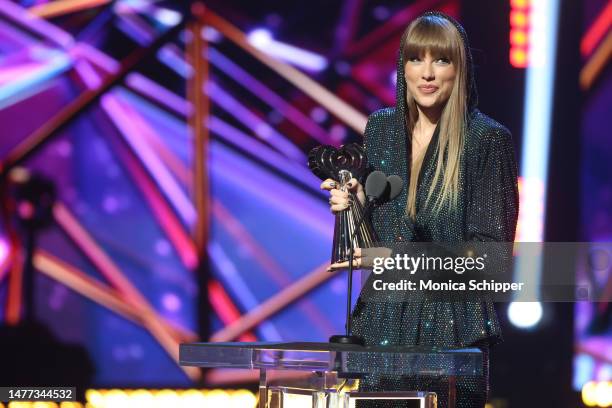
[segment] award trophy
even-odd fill
[[[336,214],[331,259],[331,263],[348,261],[350,249],[371,247],[378,239],[371,225],[367,220],[363,220],[364,214],[364,209],[354,193],[349,190],[347,184],[353,176],[362,183],[367,170],[367,159],[363,147],[355,142],[343,146],[337,150],[334,146],[325,145],[319,146],[311,150],[308,157],[308,165],[312,172],[322,180],[330,178],[336,181],[339,185],[338,190],[349,192],[349,208]]]

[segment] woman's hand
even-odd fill
[[[384,258],[391,257],[393,251],[389,248],[383,247],[374,247],[370,248],[355,248],[353,255],[353,269],[372,269],[374,265],[374,258]],[[340,270],[348,269],[349,261],[345,261],[343,262],[339,262],[329,265],[327,269],[328,272],[334,272]]]
[[[335,213],[345,210],[349,205],[349,193],[339,189],[339,183],[331,179],[327,179],[321,183],[320,189],[330,191],[330,197],[329,201],[330,205],[330,210]],[[365,203],[365,192],[362,185],[353,177],[347,184],[349,190],[355,194],[362,205]]]
[[[361,269],[364,259],[362,259],[362,248],[355,248],[353,255],[353,269]],[[327,272],[333,272],[348,269],[349,262],[345,261],[343,262],[339,262],[331,264],[327,267]]]

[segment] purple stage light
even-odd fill
[[[170,292],[168,292],[162,295],[161,302],[165,310],[172,313],[176,313],[181,309],[182,305],[181,299],[175,294]]]
[[[119,210],[121,206],[118,198],[114,196],[108,196],[103,199],[102,206],[107,214],[114,214]]]
[[[216,50],[210,47],[208,55],[210,62],[219,66],[248,90],[278,110],[285,112],[286,116],[316,139],[325,144],[337,145],[336,141],[329,137],[325,131],[309,120],[307,116],[300,112],[254,78],[222,55]],[[212,99],[242,122],[263,139],[270,138],[274,139],[271,143],[291,157],[303,162],[305,158],[304,154],[290,142],[257,116],[253,114],[230,95],[217,86],[213,82],[209,82],[208,94]],[[180,50],[174,45],[170,44],[161,48],[158,53],[158,58],[170,68],[184,78],[188,78],[192,72],[192,66],[185,61]]]
[[[32,74],[40,70],[44,65],[39,62],[29,62],[16,65],[4,64],[4,67],[0,68],[0,85],[10,82],[14,81],[20,77],[24,77]]]
[[[215,136],[254,155],[259,159],[264,161],[279,172],[285,174],[310,187],[315,192],[320,193],[319,180],[302,164],[289,159],[265,144],[242,132],[215,116],[211,116],[207,126]],[[127,84],[137,91],[148,96],[164,105],[169,107],[176,112],[184,114],[187,109],[191,109],[191,105],[185,100],[138,73],[127,76]],[[183,132],[185,128],[183,123],[169,116],[167,123],[177,132]],[[157,108],[152,108],[151,115],[157,115]],[[126,100],[122,93],[121,95],[122,100]],[[129,100],[134,103],[133,99]]]
[[[251,31],[248,35],[249,42],[254,46],[258,48],[262,48],[266,47],[270,45],[272,41],[272,36],[269,30],[262,28],[258,28]]]
[[[172,252],[172,248],[170,244],[166,239],[161,238],[156,241],[154,246],[155,252],[159,255],[163,257],[165,257],[171,254]]]
[[[7,242],[4,237],[0,237],[0,266],[4,264],[8,258],[9,254],[9,246]]]
[[[52,24],[30,13],[25,9],[16,4],[9,1],[0,1],[0,14],[18,23],[22,26],[56,44],[66,49],[71,48],[74,44],[74,39],[71,35]]]
[[[162,86],[156,82],[151,80],[143,75],[138,73],[130,73],[126,79],[126,83],[133,89],[145,95],[165,107],[183,116],[187,117],[191,115],[193,110],[191,103]]]
[[[24,67],[24,70],[9,68],[13,78],[4,82],[0,87],[0,108],[3,108],[26,98],[39,91],[50,79],[55,77],[70,68],[72,61],[65,53],[55,51],[53,56],[50,56],[44,63],[38,64],[38,67],[33,67],[29,64]],[[6,76],[0,70],[0,77]]]
[[[65,140],[60,140],[55,143],[55,151],[57,152],[58,156],[64,158],[68,158],[72,156],[73,148],[72,144],[70,141],[63,139]]]
[[[74,66],[75,70],[87,88],[91,90],[97,89],[102,83],[101,79],[97,72],[93,68],[88,61],[84,60],[78,60]]]
[[[84,43],[78,43],[69,51],[70,55],[76,58],[83,57],[85,58],[108,73],[114,73],[118,72],[121,66],[119,62],[96,48]]]
[[[55,311],[59,311],[63,306],[65,302],[68,292],[67,287],[61,284],[55,283],[54,282],[53,287],[48,299],[48,304],[51,309]]]
[[[337,144],[340,144],[345,139],[347,135],[347,131],[346,127],[340,124],[336,124],[331,127],[330,132],[331,135],[334,140]]]
[[[14,54],[29,47],[37,40],[24,32],[15,28],[10,25],[0,21],[0,50],[4,54],[9,54],[8,58],[10,58],[10,54]]]
[[[291,64],[305,69],[311,71],[318,72],[327,68],[328,63],[325,57],[309,51],[284,43],[275,40],[269,30],[262,28],[256,28],[248,34],[248,39],[250,43],[261,51],[269,55],[285,61]]]
[[[191,77],[193,73],[193,70],[190,64],[187,63],[183,57],[183,51],[173,44],[168,44],[159,49],[157,53],[158,59],[175,72],[183,78],[187,79]]]
[[[270,106],[278,111],[283,113],[288,119],[299,127],[311,137],[317,140],[323,144],[335,144],[326,131],[314,123],[304,114],[282,98],[259,80],[226,57],[216,49],[211,47],[208,51],[209,62],[218,68],[234,79],[247,91],[260,98]]]
[[[315,122],[320,123],[324,122],[329,116],[327,112],[322,108],[317,106],[312,109],[310,113],[310,116]]]
[[[209,26],[207,26],[202,28],[201,35],[203,39],[209,42],[216,43],[217,43],[222,40],[222,36],[220,32],[214,28]]]
[[[154,11],[153,15],[159,22],[167,27],[171,27],[176,25],[180,23],[182,18],[180,13],[176,12],[176,11],[161,7],[159,7]]]
[[[219,276],[224,285],[228,287],[241,306],[243,310],[251,310],[257,307],[261,303],[251,291],[234,264],[219,244],[213,241],[209,244],[208,249],[211,261],[215,267],[213,269]],[[258,328],[266,341],[281,341],[282,337],[274,325],[274,324],[268,321],[263,321]]]
[[[141,46],[147,46],[155,39],[155,31],[150,28],[145,22],[136,15],[128,14],[118,15],[118,19],[116,26],[129,37]]]
[[[101,100],[101,106],[113,121],[121,132],[125,139],[150,173],[152,174],[156,182],[179,215],[187,225],[192,226],[196,219],[197,214],[191,201],[168,170],[163,164],[151,147],[142,136],[143,133],[154,132],[128,104],[122,103],[114,94],[105,94]]]
[[[214,132],[218,137],[227,141],[232,144],[248,151],[253,154],[258,158],[263,160],[270,166],[281,173],[291,177],[297,181],[303,183],[316,193],[325,195],[319,188],[320,181],[313,175],[311,171],[301,164],[293,162],[282,156],[264,144],[243,133],[239,130],[224,122],[217,117],[212,117],[210,122],[209,129]]]
[[[269,143],[276,148],[286,156],[301,163],[306,163],[306,155],[283,135],[278,132],[258,116],[243,105],[229,93],[224,90],[212,81],[208,82],[207,93],[215,103],[234,116],[258,136]]]
[[[124,15],[133,15],[137,13],[142,13],[155,18],[158,22],[167,27],[171,27],[179,24],[182,18],[181,14],[177,11],[155,5],[153,2],[145,1],[119,1],[114,5],[113,9],[117,14]]]
[[[319,235],[318,239],[331,242],[333,232],[331,227],[333,220],[327,206],[327,202],[313,197],[257,165],[241,158],[238,154],[223,146],[213,140],[210,145],[211,149],[211,168],[213,176],[224,182],[235,185],[247,194],[273,208],[281,216],[289,217],[296,223]]]
[[[389,85],[395,88],[397,84],[397,74],[395,71],[391,71],[389,75]]]
[[[236,129],[216,116],[211,116],[209,123],[209,128],[218,137],[232,144],[248,151],[255,156],[265,162],[276,170],[293,178],[309,186],[316,192],[320,192],[319,186],[320,182],[305,165],[300,164],[290,160],[266,145]]]
[[[130,355],[132,359],[139,360],[143,358],[144,356],[144,352],[143,347],[139,344],[133,343],[129,346],[128,351],[129,349],[129,355]]]

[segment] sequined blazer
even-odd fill
[[[426,198],[433,179],[436,164],[435,151],[439,129],[434,132],[424,158],[418,182],[416,202],[417,215],[414,220],[406,215],[407,189],[395,200],[377,207],[372,213],[372,223],[381,241],[390,244],[404,241],[435,242],[490,241],[511,242],[514,238],[518,213],[517,167],[511,133],[503,126],[474,108],[470,115],[465,136],[463,159],[460,166],[458,204],[454,210],[443,209],[435,215],[431,204],[425,205]],[[455,302],[425,301],[421,302],[387,303],[376,302],[367,298],[367,291],[363,291],[354,310],[354,333],[363,336],[368,344],[396,344],[446,346],[465,346],[485,343],[492,344],[501,341],[501,332],[493,303],[477,301]],[[371,169],[384,171],[387,175],[396,174],[403,178],[405,187],[410,179],[408,140],[403,132],[394,108],[387,108],[375,112],[369,117],[365,134],[364,145]]]

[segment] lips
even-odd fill
[[[438,90],[438,87],[433,85],[423,85],[418,87],[422,93],[429,94],[433,93]]]

